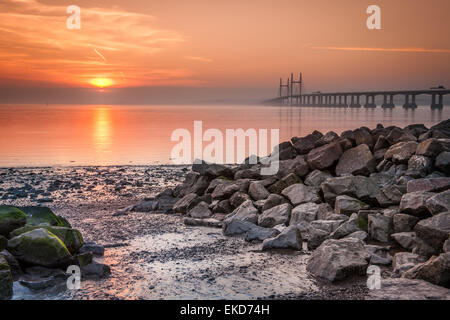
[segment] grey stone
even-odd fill
[[[344,237],[345,238],[353,238],[361,240],[362,242],[366,242],[368,238],[368,236],[367,232],[363,231],[356,231]]]
[[[277,225],[282,224],[287,224],[290,218],[292,207],[290,204],[286,203],[287,204],[282,204],[274,207],[263,212],[258,218],[258,225],[267,228],[271,228]]]
[[[401,214],[397,213],[399,214],[394,214],[393,217],[394,231],[397,233],[408,232],[412,231],[414,227],[419,220],[417,217],[410,215],[405,214]]]
[[[292,173],[293,173],[299,177],[303,177],[307,175],[309,172],[309,166],[307,162],[305,161],[305,157],[301,155],[292,159],[281,161],[278,162],[279,169],[278,170],[277,176],[280,177],[284,177]]]
[[[370,256],[366,251],[361,240],[350,238],[337,240],[329,239],[324,241],[313,253],[307,265],[307,271],[318,277],[326,279],[330,281],[336,281],[344,279],[349,276],[356,275],[365,275]]]
[[[369,148],[366,144],[361,144],[344,152],[340,158],[338,163],[336,167],[336,175],[343,175],[347,174],[360,175],[365,175],[367,176],[371,173],[375,171],[375,165],[376,167],[375,159],[372,153]]]
[[[263,208],[262,206],[262,211],[265,211],[269,209],[284,203],[285,203],[289,202],[283,196],[276,194],[270,194],[264,203]]]
[[[308,235],[307,246],[308,250],[314,250],[320,246],[327,238],[328,240],[329,232],[319,229],[318,229],[311,226],[310,227],[308,231],[309,237]]]
[[[381,289],[377,290],[371,290],[367,298],[369,300],[450,300],[450,290],[439,286],[434,285],[422,280],[416,280],[400,278],[396,279],[383,279],[381,282]]]
[[[225,236],[235,236],[244,234],[250,230],[258,226],[254,225],[256,224],[246,221],[235,219],[231,219],[229,220],[224,220],[223,223],[223,232]]]
[[[340,239],[345,237],[348,235],[361,230],[357,216],[353,216],[347,221],[346,221],[339,225],[339,226],[335,231],[331,233],[330,238],[335,239]]]
[[[450,151],[448,148],[449,148],[449,144],[448,140],[440,139],[435,139],[431,138],[424,141],[419,144],[417,148],[416,153],[417,155],[421,155],[433,158],[435,158],[442,152],[446,151]]]
[[[245,235],[245,240],[248,241],[263,241],[267,239],[277,237],[280,233],[280,231],[276,229],[272,228],[265,228],[257,226],[256,226],[246,232]]]
[[[399,252],[394,255],[393,262],[393,271],[394,275],[399,276],[400,276],[407,271],[423,261],[423,258],[416,254],[407,252]]]
[[[329,234],[335,231],[344,221],[342,220],[315,220],[310,223],[311,227],[325,231]]]
[[[301,204],[295,207],[291,212],[290,225],[294,225],[299,223],[303,221],[308,222],[308,223],[317,219],[317,215],[320,207],[321,206],[315,203],[304,203],[306,204]]]
[[[315,187],[311,187],[300,183],[298,183],[288,187],[282,191],[282,195],[288,198],[293,205],[296,206],[300,204],[311,202],[320,203],[321,201],[318,191]]]
[[[232,212],[226,220],[231,219],[235,219],[244,221],[248,221],[254,224],[257,224],[259,211],[258,213],[258,211],[254,206],[251,200],[247,200]]]
[[[441,152],[437,157],[435,161],[435,165],[439,170],[443,172],[447,175],[450,175],[450,152],[448,151],[443,151],[445,152]]]
[[[334,205],[335,200],[337,196],[342,195],[347,195],[356,198],[365,202],[372,205],[377,205],[378,203],[376,199],[377,195],[380,193],[380,189],[376,183],[370,178],[362,176],[346,176],[344,177],[339,177],[327,179],[321,186],[325,199],[329,204]]]
[[[293,145],[297,152],[300,155],[309,153],[315,146],[315,142],[323,136],[320,132],[316,131],[311,134],[307,135],[306,137],[300,138],[293,138],[292,141]]]
[[[393,260],[392,257],[389,252],[389,248],[383,247],[384,246],[370,245],[365,245],[365,248],[368,253],[369,251],[370,257],[370,264],[375,265],[391,265]]]
[[[105,249],[104,246],[91,242],[85,242],[81,248],[80,247],[79,253],[85,253],[89,252],[93,254],[94,255],[101,256],[105,255],[104,254]]]
[[[404,194],[401,200],[399,208],[400,212],[415,216],[421,218],[426,217],[430,214],[426,205],[426,201],[430,198],[435,195],[435,193],[423,192],[417,191],[419,192],[413,192]]]
[[[408,162],[411,157],[416,151],[418,144],[419,143],[412,141],[408,141],[410,142],[400,142],[391,146],[385,154],[384,158],[387,160],[391,160],[394,163],[408,163]]]
[[[343,195],[341,195],[336,197],[335,206],[335,212],[336,214],[340,214],[349,215],[362,209],[368,208],[369,206],[363,202],[355,198],[353,198],[349,196]]]
[[[89,264],[85,266],[81,267],[81,274],[83,278],[92,278],[90,277],[97,278],[103,278],[108,277],[111,273],[110,267],[105,264],[93,262],[94,263]]]
[[[302,182],[300,178],[295,174],[291,173],[279,180],[273,184],[268,188],[268,191],[275,194],[280,194],[283,190],[292,185]]]
[[[183,213],[183,214],[187,213],[188,206],[194,203],[198,203],[199,196],[198,195],[194,193],[189,193],[191,194],[188,194],[176,202],[173,207],[173,211],[177,213]]]
[[[233,178],[234,176],[233,171],[228,167],[224,165],[219,164],[209,163],[202,161],[201,162],[197,159],[196,159],[192,167],[192,171],[197,172],[201,175],[209,176],[213,178],[218,178],[216,177],[223,176],[229,178]]]
[[[239,207],[242,203],[248,200],[250,200],[250,196],[245,193],[238,191],[234,193],[229,200],[232,207],[235,208]]]
[[[402,232],[398,233],[395,233],[390,236],[401,246],[405,249],[412,251],[416,245],[416,239],[417,237],[415,232]]]
[[[330,173],[326,171],[314,170],[306,176],[304,183],[309,186],[318,187],[320,187],[321,183],[325,181],[329,178],[333,177]]]
[[[410,180],[407,184],[407,193],[420,191],[423,192],[439,192],[444,191],[450,188],[450,177],[440,177],[436,178],[427,178]]]
[[[212,216],[212,212],[209,208],[209,205],[205,202],[201,201],[203,202],[198,203],[195,207],[191,209],[188,213],[189,216],[196,219],[203,219],[208,218]]]
[[[414,228],[414,230],[418,236],[435,249],[438,250],[442,250],[443,245],[445,241],[449,238],[450,234],[450,211],[441,213],[430,218],[419,221]]]
[[[291,249],[301,251],[302,249],[302,236],[298,227],[294,225],[295,226],[290,226],[283,230],[279,235],[274,238],[270,238],[263,241],[263,245],[262,250],[275,249]]]
[[[443,253],[437,257],[435,256],[431,257],[429,260],[410,269],[403,274],[403,278],[414,279],[419,279],[427,281],[434,284],[448,288],[450,287],[450,253]]]
[[[450,211],[450,190],[449,190],[442,192],[431,197],[426,200],[426,206],[429,212],[434,215],[441,213],[441,212]]]
[[[381,242],[389,242],[390,236],[393,232],[393,225],[392,218],[379,214],[368,214],[368,231],[369,235],[372,239],[377,240]]]
[[[406,175],[416,178],[422,178],[427,176],[432,170],[432,168],[433,164],[432,159],[424,156],[414,155],[409,159],[408,164],[408,168],[406,172]]]
[[[249,194],[253,199],[254,200],[262,200],[267,198],[270,194],[267,190],[262,184],[261,182],[257,181],[253,182],[251,182],[249,188]]]
[[[343,152],[343,150],[340,143],[334,142],[314,149],[309,152],[307,157],[307,161],[311,169],[315,169],[322,170],[332,167],[339,159]]]

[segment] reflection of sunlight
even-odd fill
[[[111,139],[111,129],[110,110],[107,108],[99,108],[94,110],[94,130],[93,134],[95,143],[95,147],[97,152],[105,153],[110,151],[109,147],[110,147],[112,142]]]

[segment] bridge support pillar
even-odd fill
[[[387,100],[387,95],[384,95],[384,99],[383,101],[382,108],[394,108],[395,106],[393,102],[393,95],[390,95],[389,102]]]
[[[361,107],[360,100],[360,96],[358,95],[351,95],[351,99],[350,108],[359,108]],[[355,100],[356,97],[356,102]]]
[[[410,95],[408,94],[406,94],[405,97],[405,103],[402,107],[408,109],[409,108],[413,109],[418,107],[417,106],[415,102],[415,96],[413,93],[411,96],[412,97],[412,101],[410,102]]]
[[[363,106],[366,108],[376,108],[375,100],[375,96],[373,95],[366,95],[366,104]]]
[[[436,94],[433,94],[432,97],[432,101],[431,108],[434,109],[442,109],[443,107],[443,95],[439,95],[439,99],[437,104],[436,101]]]

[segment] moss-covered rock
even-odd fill
[[[71,224],[68,221],[68,220],[61,216],[57,216],[61,222],[62,223],[62,227],[72,228]]]
[[[10,233],[10,237],[13,238],[27,232],[41,228],[45,229],[49,231],[58,237],[65,245],[71,254],[76,253],[80,249],[83,244],[83,239],[81,234],[78,230],[64,227],[50,226],[35,226],[27,225],[23,227],[18,229],[17,229]]]
[[[93,254],[90,252],[87,252],[79,254],[76,257],[76,264],[80,266],[81,267],[87,266],[87,265],[92,263],[93,259]]]
[[[8,240],[4,237],[1,235],[0,236],[0,251],[3,251],[7,246],[7,244]]]
[[[13,238],[8,241],[8,251],[12,253],[17,259],[23,263],[33,265],[39,265],[47,267],[53,267],[66,265],[71,258],[71,254],[61,239],[51,232],[43,228],[39,228],[22,234]]]
[[[66,227],[71,225],[53,213],[51,209],[47,207],[35,206],[28,206],[19,208],[26,214],[27,218],[27,225],[38,226],[46,225],[49,226],[55,226]]]
[[[15,207],[9,206],[5,206],[1,205],[0,208],[0,235],[7,237],[11,231],[12,231],[25,225],[27,217],[24,212]]]
[[[11,273],[9,265],[6,259],[1,255],[0,256],[0,300],[4,300],[9,299],[12,297],[13,291],[13,282]]]

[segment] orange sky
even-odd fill
[[[439,83],[450,87],[450,0],[370,0],[310,0],[94,0],[0,0],[0,85],[35,85],[41,83],[52,86],[92,87],[92,79],[109,78],[117,87],[140,86],[254,87],[273,88],[275,94],[279,76],[286,77],[291,71],[304,73],[306,90],[336,90],[402,88],[426,88]],[[382,10],[382,30],[371,31],[366,28],[366,7],[371,4],[378,4]],[[68,5],[78,5],[81,9],[81,30],[67,30],[66,25]]]

